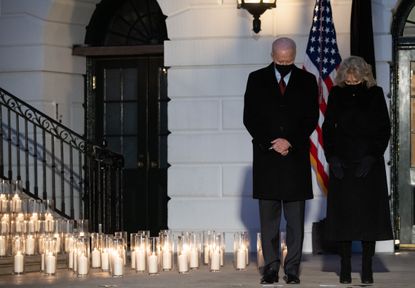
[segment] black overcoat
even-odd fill
[[[327,218],[326,235],[329,240],[341,241],[346,240],[385,240],[393,238],[390,217],[386,176],[383,154],[387,147],[390,135],[390,125],[389,116],[382,89],[377,86],[367,88],[362,84],[357,91],[353,91],[349,88],[336,86],[330,91],[323,129],[323,137],[326,159],[336,156],[341,160],[344,172],[344,178],[338,180],[330,172],[327,205]],[[355,174],[362,158],[369,155],[375,158],[375,163],[366,177],[356,177]]]
[[[292,71],[284,96],[279,91],[273,63],[268,66],[253,72],[249,75],[244,100],[244,124],[252,137],[253,149],[253,198],[260,199],[296,201],[313,198],[309,152],[309,137],[317,125],[319,112],[318,105],[318,89],[315,76],[295,66]],[[282,156],[273,150],[268,150],[271,145],[271,141],[278,138],[286,138],[293,146],[287,156]]]

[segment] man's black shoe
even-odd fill
[[[278,282],[278,278],[277,271],[274,269],[268,269],[264,271],[263,276],[261,279],[260,285],[261,284],[271,284],[276,283]]]
[[[300,282],[300,281],[299,277],[295,276],[295,275],[288,274],[284,276],[284,279],[287,284],[299,284]]]

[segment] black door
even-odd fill
[[[98,143],[106,143],[108,148],[123,155],[125,160],[124,179],[124,199],[123,203],[124,217],[124,231],[133,232],[140,230],[151,230],[152,235],[167,227],[167,157],[166,153],[167,145],[167,122],[166,71],[163,67],[163,56],[138,56],[134,58],[95,60],[96,90],[96,139]]]

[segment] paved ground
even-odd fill
[[[110,288],[133,287],[147,288],[174,287],[186,288],[195,287],[220,287],[231,288],[240,287],[244,288],[255,287],[262,287],[259,283],[260,277],[255,263],[251,263],[246,271],[235,271],[228,256],[225,265],[220,272],[210,273],[206,266],[187,274],[181,275],[176,272],[164,272],[155,276],[150,276],[146,274],[138,274],[128,269],[125,276],[121,278],[112,278],[106,273],[91,270],[89,275],[85,278],[77,278],[72,272],[65,269],[59,269],[56,276],[45,276],[37,272],[29,273],[19,276],[10,275],[0,276],[0,287],[95,287]],[[300,285],[287,285],[281,278],[278,284],[263,286],[270,287],[389,287],[415,287],[415,252],[401,252],[394,254],[377,254],[374,259],[374,285],[361,285],[360,280],[360,254],[353,255],[352,262],[353,267],[352,278],[352,284],[344,285],[338,283],[338,257],[334,255],[304,255],[303,259]]]

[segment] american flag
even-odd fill
[[[325,158],[324,153],[322,134],[322,126],[329,92],[333,85],[336,74],[336,70],[341,61],[336,38],[336,34],[332,16],[330,0],[317,0],[314,9],[312,25],[310,31],[303,68],[316,76],[319,88],[319,101],[320,115],[318,124],[315,130],[310,137],[311,142],[310,155],[311,162],[313,167],[318,185],[321,191],[327,195],[328,173],[328,165]]]

